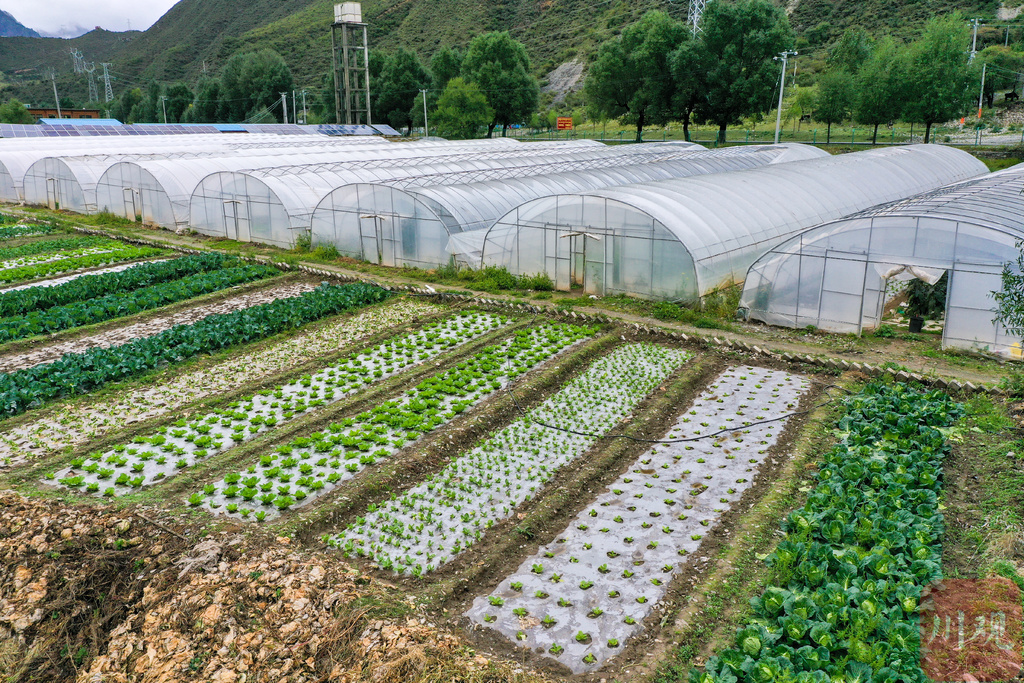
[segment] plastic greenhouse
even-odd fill
[[[442,172],[372,184],[364,183],[341,186],[325,197],[312,215],[311,236],[313,245],[330,244],[344,255],[390,266],[434,267],[447,263],[453,254],[460,263],[479,265],[480,242],[485,230],[500,216],[528,200],[560,193],[579,192],[616,185],[755,167],[800,158],[829,156],[817,148],[801,145],[722,148],[714,151],[651,143],[609,148],[614,153],[592,158],[578,153],[567,159],[553,159],[529,168],[493,168],[454,174]]]
[[[892,282],[917,278],[933,283],[947,273],[946,310],[942,341],[944,347],[981,349],[1007,357],[1022,359],[1022,341],[994,322],[995,301],[990,293],[1000,290],[1003,266],[1017,261],[1017,243],[1024,239],[1024,164],[983,177],[959,183],[813,228],[774,247],[751,265],[739,306],[751,318],[790,328],[813,325],[827,331],[857,333],[879,326]]]
[[[199,183],[192,194],[189,213],[191,227],[204,234],[265,243],[288,248],[293,246],[295,233],[309,230],[312,214],[322,199],[337,188],[359,182],[407,179],[423,175],[453,177],[459,174],[490,169],[503,169],[511,176],[533,174],[532,168],[556,160],[621,158],[625,153],[591,141],[561,141],[482,146],[478,140],[467,145],[462,143],[428,143],[396,144],[372,156],[339,158],[330,163],[284,166],[278,163],[266,168],[211,173]],[[682,153],[679,147],[672,147],[664,153]]]
[[[939,145],[917,145],[909,147],[880,149],[740,171],[630,185],[539,199],[524,203],[498,220],[486,233],[481,264],[504,266],[516,274],[548,273],[560,290],[580,286],[585,292],[600,295],[625,294],[648,298],[692,301],[719,288],[742,281],[750,264],[776,244],[807,228],[885,203],[984,174],[987,167],[968,153]]]

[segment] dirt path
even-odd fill
[[[299,283],[274,288],[270,288],[244,294],[204,306],[195,307],[175,314],[109,330],[93,336],[70,340],[42,347],[28,352],[0,358],[0,372],[8,373],[55,361],[68,353],[78,353],[94,348],[104,348],[124,344],[136,339],[148,337],[181,324],[190,324],[210,315],[228,313],[285,298],[295,297],[314,289],[316,285],[312,283]]]

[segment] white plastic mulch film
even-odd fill
[[[768,251],[750,267],[739,306],[753,319],[788,327],[815,326],[826,331],[859,333],[877,328],[881,323],[891,280],[915,278],[933,282],[944,273],[948,275],[946,308],[942,342],[944,347],[983,350],[1009,358],[1022,359],[1022,341],[995,323],[995,303],[992,293],[1000,289],[1003,266],[1017,261],[1017,242],[1024,239],[1024,164],[981,178],[956,184],[808,230]]]
[[[566,151],[507,163],[476,161],[460,170],[453,164],[414,174],[339,186],[322,200],[311,217],[312,244],[331,244],[343,254],[358,259],[391,266],[435,267],[446,263],[453,255],[460,264],[479,267],[481,235],[476,235],[489,227],[501,216],[527,201],[556,194],[573,193],[620,185],[758,167],[790,160],[828,156],[818,149],[802,145],[737,147],[714,150],[670,144],[653,143]]]
[[[523,204],[496,221],[483,243],[482,264],[504,266],[516,274],[548,273],[559,289],[582,288],[586,293],[600,295],[626,294],[648,298],[688,301],[743,280],[749,265],[770,248],[812,226],[986,173],[985,165],[964,151],[937,145],[917,145],[909,147],[881,149],[774,165],[763,168],[614,187],[583,193],[546,197]]]

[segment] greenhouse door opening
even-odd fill
[[[141,221],[144,216],[143,204],[141,191],[133,188],[123,188],[124,204],[125,217],[129,220]]]
[[[228,200],[223,203],[224,211],[225,237],[238,241],[246,242],[250,241],[250,237],[249,220],[247,208],[240,200]]]
[[[60,186],[57,178],[46,178],[47,194],[47,205],[51,210],[55,210],[59,209],[61,205]]]
[[[363,260],[376,264],[388,266],[395,266],[396,242],[394,224],[396,216],[377,214],[360,215],[360,238]]]
[[[557,235],[557,245],[548,244],[548,253],[555,253],[554,265],[556,289],[562,290],[581,289],[589,294],[604,296],[604,276],[606,243],[603,236],[571,228],[566,233],[567,226],[546,226],[545,234],[550,237]]]

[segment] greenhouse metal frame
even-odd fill
[[[748,170],[622,186],[583,193],[551,196],[525,203],[496,221],[484,238],[481,264],[507,267],[514,274],[547,273],[561,290],[581,287],[586,293],[600,295],[626,294],[646,298],[691,302],[721,288],[742,282],[751,263],[770,248],[801,231],[818,224],[988,172],[985,165],[966,152],[941,145],[917,145],[906,147],[878,149]]]
[[[942,347],[981,350],[1014,359],[1022,359],[1022,339],[995,322],[996,303],[991,293],[999,290],[1004,266],[1015,264],[1024,233],[1024,164],[983,177],[959,183],[807,230],[768,251],[750,267],[739,306],[749,318],[780,326],[801,327],[812,325],[826,331],[857,334],[879,328],[893,282],[917,278],[934,283],[947,273],[947,292]]]

